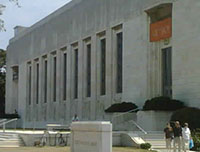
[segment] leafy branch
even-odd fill
[[[22,7],[19,5],[19,1],[17,0],[9,0],[10,2],[14,2],[15,3],[17,7]]]
[[[5,31],[6,31],[4,24],[4,21],[0,18],[0,32]],[[2,4],[0,4],[0,16],[2,15],[4,10],[5,10],[6,6],[5,6]],[[18,7],[22,7],[19,5],[19,1],[17,0],[8,0],[11,2],[16,3],[14,4]]]
[[[1,18],[0,20],[0,31],[5,31],[4,24],[4,22]],[[3,11],[5,8],[5,6],[1,4],[0,5],[0,15],[2,15]]]

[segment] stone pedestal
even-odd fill
[[[112,152],[112,124],[109,122],[73,122],[71,125],[71,152]]]

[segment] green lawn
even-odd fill
[[[68,147],[46,147],[42,148],[32,147],[21,147],[19,148],[0,148],[0,152],[70,152],[70,148]],[[146,150],[140,150],[138,149],[128,148],[114,147],[113,150],[113,152],[147,152]],[[149,152],[151,151],[147,151]]]
[[[138,149],[129,148],[119,147],[114,147],[113,150],[113,152],[152,152],[154,151],[150,151]]]

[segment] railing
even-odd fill
[[[140,131],[141,131],[145,134],[148,134],[145,130],[134,121],[132,121]]]
[[[115,118],[126,114],[137,111],[137,110],[141,110],[141,108],[137,108],[132,110],[131,110],[120,114],[113,117],[112,120]]]
[[[129,113],[134,112],[138,110],[141,110],[141,108],[137,108],[132,110],[131,110],[120,114],[112,117],[111,123],[112,122],[113,122],[114,119],[118,117],[122,116]],[[146,131],[138,124],[133,120],[130,121],[133,122],[133,123],[140,131],[146,135],[147,133],[147,131]]]
[[[2,119],[1,121],[0,119],[0,123],[2,123],[8,120],[6,119]]]
[[[14,118],[16,119],[10,119],[12,120],[5,121],[0,124],[0,126],[3,126],[3,132],[5,132],[6,128],[6,124],[10,123],[15,121],[15,130],[16,128],[18,118]]]

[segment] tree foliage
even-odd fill
[[[0,31],[5,31],[4,25],[4,21],[0,18]],[[5,7],[4,5],[0,4],[0,14],[1,16]]]
[[[6,62],[6,51],[0,49],[0,115],[1,115],[5,113],[5,90],[6,74],[5,68]]]
[[[4,25],[4,20],[0,18],[0,33],[2,31],[6,31]],[[0,17],[2,15],[4,10],[6,7],[6,6],[0,3]],[[18,0],[9,0],[7,1],[13,2],[16,6],[20,7],[19,2]]]

